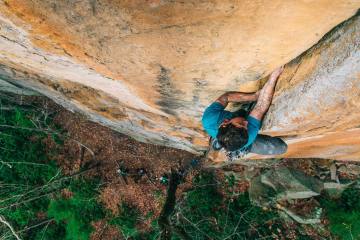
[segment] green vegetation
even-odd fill
[[[202,172],[195,177],[193,182],[194,186],[192,190],[188,191],[183,198],[178,200],[171,222],[175,226],[192,239],[257,239],[272,236],[274,231],[283,230],[283,224],[276,212],[270,211],[265,211],[258,207],[252,206],[247,193],[236,193],[230,190],[235,183],[234,178],[229,178],[225,185],[219,185],[213,174],[206,172]],[[160,234],[160,230],[156,220],[152,222],[152,230],[144,234],[137,226],[140,222],[144,220],[140,213],[126,205],[122,205],[120,212],[123,213],[109,222],[112,224],[118,226],[125,238],[138,239],[159,239]],[[171,239],[183,239],[174,232],[173,232]],[[218,191],[223,187],[229,190],[225,195]]]
[[[336,201],[328,199],[323,199],[321,202],[323,206],[326,210],[327,216],[330,222],[330,230],[333,234],[341,239],[347,240],[360,239],[360,189],[354,188],[347,188],[342,194],[341,198]]]
[[[135,209],[125,204],[123,204],[120,208],[121,215],[115,217],[108,222],[112,225],[113,225],[117,226],[120,230],[122,234],[126,239],[129,238],[133,238],[135,239],[140,238],[141,235],[139,231],[136,226],[138,223],[140,217],[140,213]]]
[[[97,188],[100,181],[90,180],[84,180],[82,176],[67,177],[62,175],[54,160],[50,156],[55,153],[50,153],[45,144],[46,137],[51,137],[60,143],[58,134],[53,134],[52,130],[57,128],[51,125],[51,118],[36,108],[29,109],[24,107],[12,107],[0,111],[0,184],[0,217],[8,223],[22,239],[75,239],[79,240],[88,239],[92,230],[91,222],[105,217],[105,212],[97,201]],[[0,229],[1,239],[14,239],[14,234],[9,227],[2,224]],[[70,190],[72,196],[68,198],[62,196],[61,191],[66,188]],[[2,100],[1,105],[12,106],[7,100]]]
[[[0,213],[6,220],[10,222],[15,229],[24,230],[22,235],[26,236],[30,233],[26,229],[35,224],[38,224],[37,214],[46,211],[50,199],[46,196],[57,187],[50,184],[52,178],[57,175],[58,170],[54,162],[48,160],[43,146],[42,141],[47,135],[43,132],[39,131],[35,133],[28,129],[37,129],[36,122],[46,123],[45,119],[34,113],[15,108],[10,110],[0,112],[0,148],[1,152],[0,163],[0,182],[1,186]],[[3,229],[5,236],[11,234]]]
[[[92,231],[91,221],[99,220],[105,217],[104,209],[101,206],[96,200],[97,194],[95,190],[98,186],[98,181],[93,181],[80,179],[72,182],[69,187],[69,189],[73,195],[69,199],[65,199],[62,197],[51,200],[48,209],[48,216],[54,218],[55,222],[65,228],[66,235],[64,239],[70,240],[75,239],[84,240],[88,239]]]
[[[180,202],[176,208],[176,214],[179,219],[177,223],[187,234],[195,239],[258,239],[262,237],[270,237],[276,228],[282,229],[282,223],[278,217],[277,213],[272,211],[265,211],[258,207],[251,205],[248,194],[234,192],[235,178],[229,177],[225,183],[219,184],[211,173],[204,172],[195,177],[194,182],[194,188],[186,193],[184,201]]]

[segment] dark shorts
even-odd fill
[[[255,140],[252,144],[249,150],[249,152],[263,155],[277,155],[284,154],[287,150],[287,145],[281,138],[268,136],[266,135],[258,134]]]

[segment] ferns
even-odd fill
[[[49,205],[48,212],[48,217],[52,217],[56,223],[64,226],[66,234],[64,239],[71,240],[71,239],[84,240],[88,239],[93,229],[90,223],[97,220],[104,218],[105,214],[100,204],[96,201],[95,197],[97,193],[95,190],[96,188],[96,181],[85,181],[81,179],[75,180],[70,184],[70,189],[74,195],[68,199],[61,197],[56,199],[52,199]]]
[[[45,150],[44,139],[48,136],[51,122],[47,114],[34,108],[30,112],[20,107],[15,107],[10,111],[0,111],[0,213],[23,238],[28,239],[88,239],[93,229],[90,222],[104,217],[104,212],[100,204],[96,202],[98,181],[86,181],[79,178],[70,180],[62,175],[54,160],[50,159]],[[61,190],[68,186],[73,193],[73,197],[66,199],[61,196]],[[7,240],[8,232],[4,232],[2,236]],[[57,134],[52,137],[59,140]]]

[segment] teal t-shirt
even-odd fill
[[[209,106],[205,109],[202,119],[202,125],[205,130],[211,137],[216,138],[218,132],[218,128],[225,119],[231,119],[235,116],[231,111],[226,111],[223,105],[218,102],[214,102]],[[255,140],[261,127],[261,122],[257,119],[248,115],[246,119],[248,122],[248,142],[239,150],[249,147]]]

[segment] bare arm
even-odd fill
[[[269,108],[271,104],[272,99],[274,92],[275,87],[278,79],[283,70],[283,66],[275,70],[270,76],[268,81],[265,85],[260,91],[259,97],[257,102],[253,110],[251,111],[250,116],[251,116],[261,121]]]
[[[257,101],[259,94],[259,92],[253,93],[232,92],[226,92],[215,101],[221,103],[225,108],[229,102],[248,102]]]

